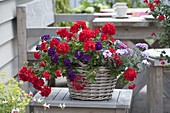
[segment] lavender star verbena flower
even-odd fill
[[[141,53],[141,57],[142,55],[145,59],[149,57],[149,53],[145,51],[144,51],[142,52]]]
[[[52,38],[51,37],[50,35],[43,35],[41,38],[42,42],[45,40],[46,41]]]
[[[57,63],[58,61],[58,55],[57,54],[53,54],[51,57],[52,64],[53,63]]]
[[[138,43],[134,46],[139,47],[143,49],[148,49],[148,45],[145,43]]]
[[[70,59],[66,58],[65,58],[63,62],[65,66],[70,67],[72,65]]]
[[[79,50],[76,50],[74,56],[78,59],[80,60],[83,56],[84,54],[84,52],[79,52]]]
[[[102,43],[98,41],[97,43],[96,41],[95,47],[96,45],[96,50],[101,50],[102,48]]]
[[[129,53],[127,49],[117,49],[116,52],[117,54],[121,55],[121,56]]]
[[[51,56],[55,54],[56,53],[54,48],[50,48],[48,51],[48,56]]]
[[[71,81],[76,77],[75,72],[74,74],[73,70],[69,69],[67,69],[68,77]]]
[[[122,47],[126,49],[127,47],[127,45],[123,43],[123,42],[119,40],[115,40],[114,43],[114,45],[117,45],[117,43],[120,47],[121,49]]]

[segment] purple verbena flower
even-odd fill
[[[101,50],[102,48],[102,43],[98,41],[97,43],[96,41],[95,47],[96,45],[96,50]]]
[[[90,61],[90,56],[91,55],[87,54],[83,56],[82,59],[82,60],[89,61]]]
[[[74,56],[78,59],[80,60],[83,56],[84,54],[84,52],[80,52],[77,50],[76,49]]]
[[[56,53],[54,48],[49,48],[48,51],[48,56],[51,56],[55,54]]]
[[[37,45],[36,48],[36,50],[39,50],[40,49],[40,45]]]
[[[43,35],[41,38],[42,42],[45,40],[46,41],[52,38],[51,37],[50,35]]]
[[[74,74],[73,70],[69,69],[67,69],[68,77],[71,81],[76,77],[75,72]]]
[[[66,58],[65,58],[63,62],[65,66],[70,67],[72,65],[70,59]]]
[[[57,63],[58,61],[58,55],[57,54],[53,54],[51,57],[52,64],[53,63]]]
[[[138,43],[134,46],[139,47],[143,49],[148,49],[148,45],[145,43]]]

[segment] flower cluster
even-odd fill
[[[158,38],[154,32],[152,35],[152,36],[156,36],[159,41],[160,41],[160,45],[163,47],[170,47],[170,5],[167,3],[163,2],[163,0],[144,0],[144,3],[147,4],[150,10],[149,14],[150,13],[156,20],[157,18],[159,25],[158,23],[159,27],[160,29],[161,27],[161,33],[160,33]]]
[[[47,97],[51,91],[51,87],[44,85],[44,79],[49,80],[53,78],[64,76],[70,81],[73,87],[77,90],[82,90],[89,83],[95,82],[95,78],[98,68],[102,66],[110,70],[111,76],[114,77],[120,76],[120,79],[130,84],[129,88],[134,89],[135,85],[133,82],[136,77],[137,77],[137,73],[144,67],[138,64],[144,64],[148,66],[151,64],[147,60],[147,54],[144,50],[148,49],[148,45],[143,43],[139,43],[133,48],[129,48],[127,44],[119,40],[115,40],[113,36],[116,34],[116,28],[113,24],[107,23],[100,29],[91,30],[91,29],[87,27],[85,22],[81,21],[76,21],[73,26],[71,26],[69,31],[65,28],[56,31],[56,33],[59,37],[49,35],[45,35],[41,37],[41,44],[36,47],[37,52],[34,53],[34,56],[38,61],[34,63],[34,66],[32,67],[25,66],[20,69],[18,74],[20,79],[32,83],[35,89],[39,90],[41,95]],[[77,73],[77,69],[81,67],[85,70],[85,77],[83,77]]]

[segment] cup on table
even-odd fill
[[[116,17],[126,17],[127,13],[127,8],[128,10],[127,3],[121,2],[117,2],[114,7],[115,7]]]

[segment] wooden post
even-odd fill
[[[159,66],[151,66],[149,70],[148,77],[147,93],[148,107],[148,113],[163,113],[163,67]]]

